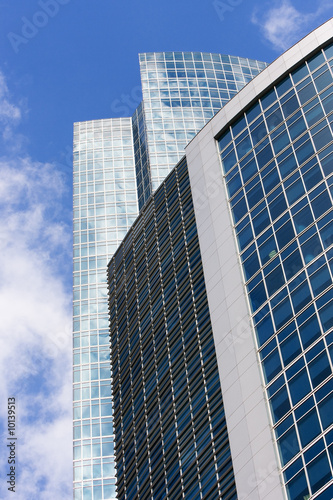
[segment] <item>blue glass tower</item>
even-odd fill
[[[275,86],[270,88],[224,131],[219,141],[222,163],[237,242],[256,340],[256,344],[263,372],[266,395],[269,405],[275,440],[279,452],[284,482],[289,498],[311,498],[332,479],[332,432],[328,432],[333,421],[332,366],[333,289],[332,284],[333,254],[332,166],[333,136],[333,77],[332,72],[333,44],[317,51],[283,77]],[[333,494],[333,485],[323,495],[317,498],[330,498]]]

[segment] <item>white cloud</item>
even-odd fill
[[[8,123],[8,121],[19,120],[21,117],[21,112],[20,108],[9,101],[9,93],[4,74],[0,70],[0,120],[3,122]]]
[[[317,3],[318,7],[314,12],[306,13],[297,9],[290,0],[282,0],[282,2],[276,3],[273,7],[269,8],[262,5],[260,9],[256,9],[252,17],[252,22],[259,26],[265,39],[271,43],[274,49],[280,52],[286,50],[299,40],[318,25],[326,19],[321,17],[332,11],[333,2],[329,0],[325,0]]]
[[[69,215],[70,209],[63,206],[67,188],[60,173],[50,164],[43,164],[28,157],[13,156],[0,158],[0,354],[0,427],[1,431],[0,468],[3,479],[8,472],[7,423],[7,398],[14,396],[17,402],[17,457],[16,472],[18,476],[15,494],[8,491],[6,481],[0,481],[0,498],[22,500],[58,500],[71,497],[72,481],[72,402],[71,335],[71,294],[69,290],[70,279],[62,274],[65,261],[69,269],[71,256]],[[4,77],[0,72],[0,134],[7,127],[12,128],[20,119],[20,108],[9,101],[9,94]]]

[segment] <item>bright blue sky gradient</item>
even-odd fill
[[[149,0],[139,2],[123,0],[0,0],[0,212],[0,301],[1,307],[0,364],[0,470],[6,473],[6,400],[10,395],[18,398],[18,466],[19,479],[15,500],[58,500],[71,497],[71,304],[71,195],[72,173],[71,159],[73,122],[127,115],[131,115],[138,104],[140,79],[138,52],[167,51],[203,51],[234,55],[270,62],[299,39],[333,15],[333,0],[286,0],[277,2],[256,0],[193,0],[160,2]],[[0,499],[13,498],[2,478],[0,486]]]

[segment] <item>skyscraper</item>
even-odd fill
[[[170,52],[168,53],[148,53],[139,55],[143,100],[133,116],[139,208],[141,208],[145,202],[183,155],[185,146],[213,115],[227,102],[249,81],[267,65],[258,61],[225,55],[202,53]]]
[[[115,478],[111,391],[106,268],[107,264],[150,195],[183,155],[185,145],[216,112],[254,76],[265,67],[264,63],[241,58],[213,54],[172,52],[140,54],[140,67],[144,99],[132,117],[76,123],[74,127],[74,329],[73,337],[74,359],[74,500],[115,499]]]
[[[299,42],[264,70],[219,111],[186,147],[186,154],[145,205],[109,264],[109,297],[118,498],[157,498],[293,500],[331,500],[333,496],[333,95],[333,23],[331,19]]]

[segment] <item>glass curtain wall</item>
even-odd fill
[[[222,134],[219,144],[226,185],[253,322],[277,446],[289,500],[314,498],[325,500],[333,497],[332,473],[333,469],[333,378],[332,373],[333,351],[333,222],[333,44],[316,53],[268,91],[247,111]]]

